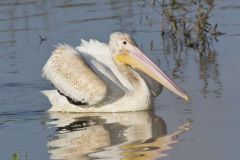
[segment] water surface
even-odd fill
[[[240,86],[239,56],[240,28],[240,2],[236,0],[225,0],[217,1],[211,14],[209,23],[218,25],[218,29],[226,34],[218,37],[218,42],[214,41],[209,56],[201,56],[197,50],[191,49],[177,49],[167,40],[162,38],[160,30],[161,16],[151,5],[150,1],[128,0],[90,0],[86,1],[42,0],[1,0],[0,5],[0,141],[0,159],[11,159],[12,154],[18,153],[23,160],[27,154],[28,160],[57,159],[72,159],[77,157],[81,159],[118,159],[123,158],[168,159],[197,160],[208,159],[215,160],[240,159],[239,146],[239,115],[240,111],[238,98]],[[165,89],[161,95],[154,100],[154,111],[147,112],[112,114],[51,114],[47,112],[50,106],[49,101],[39,91],[52,88],[50,83],[41,78],[41,70],[56,44],[63,42],[75,46],[79,45],[81,38],[86,39],[92,38],[107,42],[109,34],[114,31],[124,31],[132,34],[139,45],[149,56],[153,60],[179,83],[191,97],[191,101],[187,104]]]

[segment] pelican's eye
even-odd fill
[[[125,41],[123,41],[123,44],[126,45],[128,43]]]

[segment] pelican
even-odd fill
[[[152,97],[160,94],[162,85],[180,97],[188,101],[189,98],[184,91],[179,88],[176,84],[141,51],[132,37],[125,33],[115,32],[110,35],[108,44],[102,43],[96,40],[90,39],[89,41],[81,40],[81,45],[75,48],[65,44],[61,44],[57,46],[43,68],[42,76],[51,81],[51,83],[57,88],[54,90],[47,90],[41,92],[48,98],[53,106],[48,111],[73,112],[121,112],[147,110],[151,108],[151,103]]]

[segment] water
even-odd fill
[[[0,159],[7,160],[15,153],[19,154],[22,159],[36,160],[49,159],[105,159],[135,158],[150,159],[179,159],[183,160],[190,159],[210,159],[215,160],[240,159],[239,146],[239,136],[240,128],[238,124],[240,109],[238,103],[240,72],[239,53],[240,30],[239,26],[240,2],[236,0],[218,0],[211,14],[210,23],[218,25],[218,29],[226,34],[218,38],[218,42],[213,42],[211,57],[200,57],[198,51],[192,49],[174,50],[169,41],[165,41],[161,38],[160,29],[160,15],[149,4],[139,0],[131,1],[123,0],[119,1],[109,0],[70,1],[58,0],[1,0],[0,5],[0,141]],[[48,101],[39,91],[53,87],[41,77],[41,70],[56,44],[65,42],[74,46],[79,44],[81,38],[86,39],[92,38],[107,42],[110,33],[118,30],[132,33],[139,46],[160,66],[168,73],[184,88],[191,98],[190,103],[185,103],[166,90],[154,101],[154,111],[147,112],[106,114],[51,114],[47,112],[50,105]]]

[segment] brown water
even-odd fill
[[[240,32],[240,2],[236,0],[225,0],[217,1],[212,11],[209,23],[218,25],[218,29],[226,34],[218,37],[218,42],[214,41],[209,55],[200,55],[198,50],[184,48],[180,49],[175,47],[167,40],[162,37],[160,32],[161,16],[149,3],[153,1],[129,0],[96,0],[80,1],[74,0],[70,1],[58,0],[1,0],[0,5],[0,136],[0,159],[7,160],[15,153],[19,154],[22,159],[36,160],[49,159],[142,159],[196,160],[209,159],[213,160],[240,159],[239,145],[240,121],[240,110],[238,102],[240,84],[240,56],[239,52]],[[191,101],[187,104],[166,90],[154,100],[154,111],[148,112],[103,114],[50,114],[46,112],[50,106],[49,102],[39,91],[53,87],[41,77],[41,69],[57,43],[63,42],[75,46],[79,44],[81,38],[86,39],[93,38],[106,42],[109,34],[114,31],[124,31],[132,34],[139,45],[149,56],[153,60],[179,83],[191,97]]]

